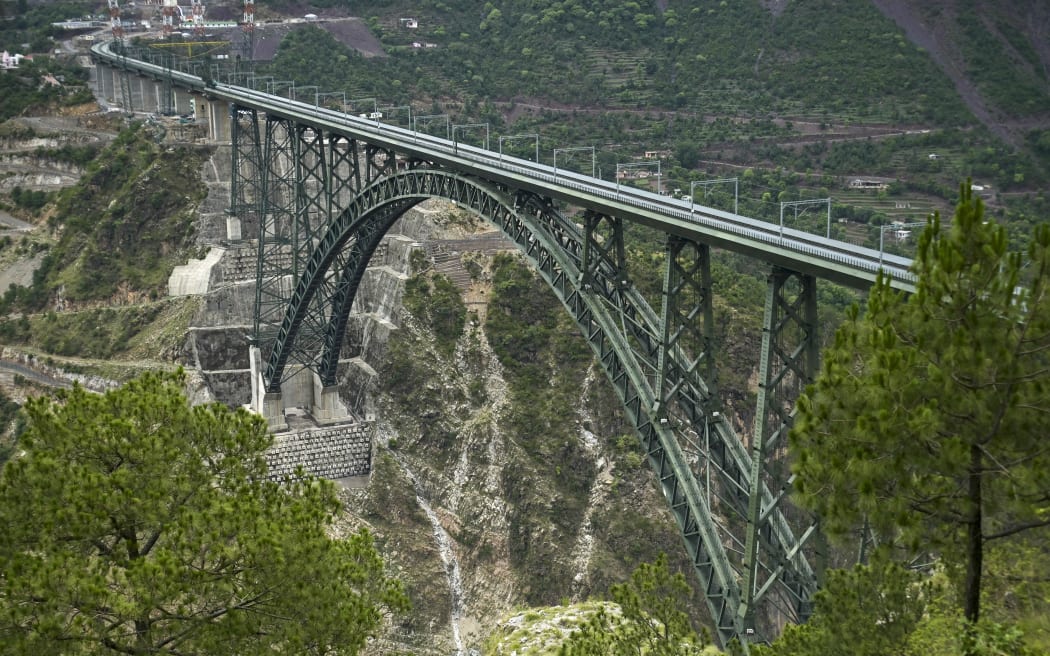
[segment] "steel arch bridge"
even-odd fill
[[[92,49],[97,61],[186,92],[206,106],[214,137],[229,135],[233,156],[230,214],[258,239],[253,402],[274,423],[281,423],[281,385],[304,367],[315,373],[315,415],[325,415],[337,403],[336,368],[343,348],[349,312],[365,269],[387,231],[409,209],[428,197],[448,199],[496,225],[533,265],[572,316],[618,394],[678,526],[706,598],[720,643],[739,638],[744,644],[768,638],[778,621],[805,621],[820,578],[822,543],[816,521],[786,503],[792,480],[784,455],[796,395],[818,370],[816,280],[827,279],[864,289],[882,272],[899,288],[910,288],[913,281],[905,260],[708,208],[696,209],[682,202],[452,142],[265,93],[248,86],[216,83],[150,60],[150,53],[114,54],[105,43]],[[713,312],[710,265],[712,248],[725,248],[769,263],[755,424],[747,443],[735,433],[722,408],[715,383],[717,354],[712,351]],[[663,232],[665,257],[660,297],[649,301],[633,284],[624,244],[625,226],[634,221]],[[227,129],[214,117],[227,111]]]

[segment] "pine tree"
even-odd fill
[[[332,483],[306,478],[281,484],[268,480],[263,453],[272,439],[262,418],[216,404],[190,407],[183,392],[184,375],[151,373],[101,396],[77,387],[53,400],[42,397],[26,402],[27,427],[16,454],[3,468],[0,479],[0,653],[229,655],[269,652],[291,654],[354,654],[377,627],[386,609],[403,609],[407,603],[398,583],[387,577],[369,534],[363,531],[336,541],[327,532],[339,505]]]
[[[966,184],[951,225],[945,228],[935,215],[921,237],[914,269],[919,278],[913,295],[894,291],[884,278],[873,287],[864,316],[855,308],[825,353],[820,376],[801,399],[790,443],[796,459],[798,499],[821,516],[824,528],[833,535],[845,536],[867,521],[882,541],[915,554],[936,553],[958,582],[965,618],[974,625],[979,619],[984,554],[987,542],[1050,526],[1050,451],[1045,440],[1050,428],[1050,224],[1036,227],[1025,252],[1010,252],[1005,228],[985,218],[983,205]]]

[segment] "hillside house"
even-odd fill
[[[9,70],[18,68],[22,60],[25,59],[24,55],[16,53],[10,53],[5,50],[0,57],[0,67],[4,70]]]
[[[849,181],[848,186],[850,189],[863,190],[884,190],[888,188],[888,184],[884,181],[860,178],[856,178]]]

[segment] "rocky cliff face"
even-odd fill
[[[665,551],[688,573],[680,537],[606,382],[577,331],[552,294],[515,256],[495,253],[488,239],[486,250],[473,250],[467,238],[482,226],[451,209],[430,207],[406,222],[371,283],[362,286],[350,348],[354,366],[345,368],[344,395],[363,413],[374,414],[378,426],[373,473],[367,487],[346,491],[347,523],[370,526],[388,562],[406,584],[415,606],[409,616],[392,618],[388,634],[374,646],[377,654],[398,645],[420,653],[446,653],[477,648],[501,615],[511,608],[557,604],[603,594],[610,584],[624,580],[633,568]],[[417,257],[394,257],[393,253],[409,242],[422,246]],[[394,303],[394,283],[407,283],[403,308]],[[398,274],[392,265],[412,261],[416,270]],[[455,239],[452,254],[433,245]]]

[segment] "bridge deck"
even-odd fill
[[[912,260],[708,207],[517,158],[371,120],[231,84],[206,85],[202,78],[134,59],[125,59],[112,52],[107,42],[91,48],[96,59],[155,78],[171,76],[174,84],[204,96],[339,134],[471,176],[480,177],[507,188],[525,190],[575,206],[618,217],[730,251],[741,253],[788,269],[862,290],[872,285],[881,269],[897,289],[912,290],[915,278],[909,270]]]

